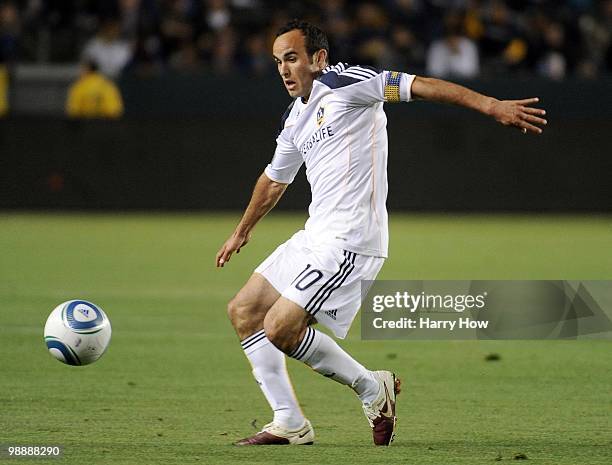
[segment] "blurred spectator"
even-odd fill
[[[138,33],[140,17],[140,0],[119,0],[118,4],[120,12],[120,28],[122,37],[131,40],[135,40]]]
[[[433,76],[443,78],[471,78],[476,77],[479,73],[479,63],[478,50],[475,43],[463,35],[462,26],[462,18],[457,14],[449,14],[445,19],[446,32],[444,37],[433,42],[428,50],[426,67],[427,73]]]
[[[82,65],[80,76],[75,83],[72,84],[69,90],[66,105],[66,115],[72,118],[84,118],[88,119],[95,118],[113,119],[118,118],[123,114],[123,101],[119,90],[114,83],[99,72],[95,62],[87,62]]]
[[[386,34],[389,27],[389,20],[387,15],[383,9],[378,5],[371,2],[359,4],[356,11],[356,21],[354,37],[356,54],[350,61],[373,65],[377,67],[382,68],[389,59],[389,48],[387,43]]]
[[[177,49],[170,58],[169,65],[174,69],[181,72],[196,72],[200,70],[202,66],[201,60],[199,58],[198,50],[195,44],[190,41],[184,41],[179,45]]]
[[[101,25],[99,33],[85,45],[82,55],[82,60],[88,62],[95,62],[99,67],[99,71],[106,76],[112,79],[118,78],[123,69],[128,63],[132,56],[132,46],[120,37],[120,24],[116,19],[107,20]]]
[[[164,62],[161,50],[161,45],[158,36],[154,35],[147,35],[149,36],[139,37],[135,45],[133,58],[128,70],[141,77],[150,77],[160,74],[164,68]]]
[[[0,119],[8,114],[9,106],[8,97],[9,88],[8,71],[5,65],[0,61]]]
[[[20,21],[19,12],[16,5],[10,1],[5,3],[0,3],[0,63],[11,62],[16,59],[21,26]]]
[[[206,24],[209,29],[216,31],[222,30],[229,26],[231,21],[231,13],[226,1],[224,0],[207,0],[208,8],[205,15]]]
[[[504,1],[500,0],[492,0],[484,11],[483,29],[479,42],[483,66],[491,73],[502,74],[519,65],[526,56],[527,47],[519,31],[517,16],[513,14]]]
[[[246,73],[262,76],[270,73],[274,71],[273,61],[270,58],[270,53],[264,34],[253,34],[247,38],[246,43],[244,57],[242,60],[242,66]]]
[[[567,60],[563,53],[563,48],[565,39],[564,30],[561,24],[554,22],[550,22],[546,27],[544,33],[545,51],[538,63],[537,68],[538,73],[545,77],[557,80],[563,79],[567,71]]]
[[[329,40],[331,57],[332,62],[336,56],[344,60],[349,60],[352,49],[352,24],[344,0],[320,0],[320,7],[323,14],[323,21],[321,25],[325,30]]]
[[[388,0],[390,4],[391,21],[396,25],[407,29],[422,42],[429,42],[432,29],[430,24],[433,16],[428,18],[426,0]]]
[[[604,0],[600,2],[599,7],[594,15],[584,15],[579,18],[579,27],[584,39],[584,52],[579,70],[582,74],[591,77],[602,71],[612,72],[612,65],[610,61],[612,54],[612,0]]]
[[[243,41],[244,48],[241,54],[239,50],[240,34],[232,25],[232,14],[228,2],[224,0],[203,0],[202,3],[206,5],[201,16],[200,25],[201,32],[197,39],[200,58],[202,59],[208,68],[219,74],[226,74],[232,71],[241,60],[251,72],[257,72],[258,65],[254,64],[258,59],[254,56],[255,61],[251,61],[250,56],[253,52],[257,54],[256,50],[258,46],[257,42],[249,44],[252,48],[248,49],[249,41]],[[241,7],[249,8],[248,4]]]
[[[179,57],[174,56],[177,55],[185,54],[180,50],[185,48],[187,44],[193,42],[195,37],[195,30],[194,23],[197,16],[197,11],[194,2],[187,0],[164,0],[162,4],[160,24],[160,35],[162,55],[168,61],[175,64],[183,62]]]
[[[15,3],[11,2],[0,3],[0,118],[8,114],[9,106],[9,68],[15,61],[17,57],[18,51],[19,38],[21,30],[21,24],[19,12]]]
[[[418,40],[412,30],[400,24],[397,24],[392,27],[390,37],[390,47],[387,47],[385,63],[383,67],[386,69],[403,70],[414,73],[415,71],[423,68],[425,60],[425,48],[422,42]]]
[[[213,44],[212,58],[211,62],[214,71],[220,74],[226,74],[232,71],[235,57],[237,52],[238,38],[236,33],[232,27],[226,27],[216,33]]]
[[[605,47],[604,45],[605,53],[603,60],[603,64],[605,69],[608,73],[612,73],[612,0],[609,0],[602,2],[602,14],[600,19],[604,29],[607,30],[607,39]]]

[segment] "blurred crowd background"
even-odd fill
[[[392,0],[370,1],[320,0],[314,1],[211,0],[0,0],[0,61],[8,70],[14,63],[55,63],[94,62],[102,73],[113,80],[126,73],[152,77],[168,72],[265,75],[276,71],[269,51],[277,28],[293,17],[304,18],[321,26],[330,36],[332,61],[345,61],[444,77],[463,78],[516,75],[540,76],[558,80],[570,76],[593,78],[612,73],[612,0]]]
[[[390,209],[437,211],[612,211],[610,137],[612,130],[612,0],[270,0],[0,0],[0,208],[242,209],[250,193],[252,176],[268,163],[280,117],[291,100],[279,83],[271,48],[277,29],[297,17],[318,24],[331,38],[331,63],[340,61],[445,78],[499,98],[539,97],[550,123],[542,137],[525,137],[471,112],[442,105],[388,106],[390,153],[409,155],[392,157]],[[302,177],[283,199],[283,207],[302,210],[311,190]],[[228,171],[240,183],[227,182]]]

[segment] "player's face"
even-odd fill
[[[278,69],[284,84],[290,96],[294,98],[299,97],[308,97],[311,91],[313,82],[318,73],[326,66],[326,58],[325,51],[321,50],[313,56],[309,55],[306,49],[304,34],[299,30],[292,30],[276,38],[273,47],[273,53]]]

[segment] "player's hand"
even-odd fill
[[[216,267],[223,267],[226,262],[229,262],[231,256],[234,252],[239,253],[241,248],[247,244],[250,238],[250,235],[239,235],[235,233],[226,240],[226,241],[216,255]]]
[[[546,113],[544,109],[535,108],[531,106],[539,101],[538,97],[520,100],[508,100],[496,101],[491,104],[490,113],[499,123],[508,126],[515,126],[524,133],[531,132],[537,134],[541,134],[542,130],[540,126],[544,126],[548,123],[543,117]]]

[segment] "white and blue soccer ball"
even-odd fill
[[[70,365],[85,365],[93,363],[103,355],[109,344],[111,337],[111,322],[100,307],[90,302],[83,300],[70,300],[59,305],[52,311],[47,320],[44,330],[44,338],[48,349],[52,356],[64,363]]]

